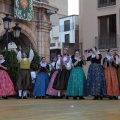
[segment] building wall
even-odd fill
[[[51,4],[53,6],[57,7],[59,9],[58,14],[68,15],[68,0],[49,0],[49,4]]]
[[[69,49],[69,53],[70,55],[74,54],[74,50],[79,48],[79,29],[76,29],[78,25],[79,17],[80,16],[74,15],[70,16],[61,18],[59,23],[60,27],[59,40],[59,41],[63,43],[63,48],[66,47]],[[68,21],[66,20],[70,20],[70,30],[68,31],[64,31],[64,21]],[[66,43],[65,40],[65,35],[68,34],[70,35],[69,43]]]
[[[59,37],[59,41],[65,43],[65,35],[68,34],[70,35],[70,41],[69,39],[70,43],[75,43],[75,33],[76,25],[78,25],[78,22],[76,21],[79,21],[79,17],[77,16],[67,16],[69,17],[61,18],[59,22],[60,30]],[[64,31],[64,22],[66,21],[69,20],[70,22],[70,30],[68,31]],[[76,22],[77,22],[77,23],[76,24]]]
[[[31,44],[33,48],[37,50],[40,56],[45,56],[47,60],[48,61],[49,61],[50,55],[50,49],[49,51],[50,43],[50,32],[51,28],[50,19],[50,14],[46,14],[46,10],[49,9],[57,11],[58,9],[48,4],[44,3],[42,4],[39,2],[34,1],[33,6],[33,12],[34,17],[33,21],[29,22],[30,21],[24,21],[19,19],[19,20],[14,18],[14,1],[12,0],[0,0],[0,32],[0,36],[4,36],[5,31],[4,28],[2,20],[5,16],[5,14],[9,14],[12,19],[11,26],[10,25],[9,35],[13,36],[12,27],[14,27],[16,22],[19,22],[19,26],[21,27],[21,34],[19,38],[17,40],[16,44],[17,46],[20,45],[23,47],[21,48],[29,48],[29,44]],[[3,44],[0,44],[0,49],[3,49],[5,46],[4,41]],[[10,38],[12,41],[15,39]],[[7,37],[9,38],[9,36]]]
[[[98,0],[80,0],[80,22],[79,20],[80,27],[80,31],[79,35],[80,37],[79,41],[82,42],[83,46],[83,50],[90,48],[94,46],[95,46],[95,37],[98,37],[99,34],[98,27],[99,29],[98,25],[99,27],[98,21],[98,17],[103,16],[114,14],[116,14],[117,30],[117,35],[119,36],[120,34],[120,19],[119,21],[120,17],[120,0],[116,0],[116,5],[103,7],[99,8],[98,7]],[[104,57],[105,57],[106,51],[106,49],[102,50],[100,50],[103,56]],[[90,63],[89,62],[85,68],[86,73],[87,73],[88,67]],[[118,43],[120,43],[119,40],[119,38],[118,39]],[[116,50],[116,49],[117,48],[113,49]],[[89,56],[88,54],[87,56]]]
[[[51,4],[53,6],[57,7],[59,9],[57,13],[58,14],[51,15],[50,20],[53,26],[55,26],[59,25],[59,18],[63,17],[68,15],[68,0],[49,0],[49,4]]]
[[[53,27],[52,28],[52,29],[50,33],[50,41],[51,43],[57,41],[59,41],[59,26],[55,26]]]
[[[68,0],[49,0],[49,4],[53,6],[55,6],[59,9],[57,13],[58,14],[55,14],[51,15],[50,20],[52,25],[52,29],[50,33],[50,43],[51,41],[50,48],[50,52],[51,56],[55,55],[55,53],[56,51],[58,55],[59,53],[60,55],[62,47],[62,43],[60,42],[59,41],[59,18],[64,17],[68,15]],[[56,46],[53,46],[54,45]]]

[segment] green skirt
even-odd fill
[[[67,91],[66,92],[66,96],[74,96],[72,97],[77,96],[85,96],[86,92],[86,77],[84,72],[82,68],[80,67],[76,67],[72,69],[70,75],[68,82]]]

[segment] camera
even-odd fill
[[[92,48],[90,49],[84,50],[84,53],[88,53],[92,52]],[[97,50],[97,48],[96,47],[92,47],[95,48],[96,52]]]
[[[92,48],[90,49],[84,50],[84,53],[88,53],[92,52]]]

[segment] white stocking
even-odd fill
[[[27,97],[27,91],[23,91],[23,97]]]
[[[19,90],[18,93],[21,98],[22,96],[22,90]]]
[[[60,89],[58,92],[58,96],[60,97]]]

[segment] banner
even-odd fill
[[[33,0],[13,0],[15,1],[14,6],[14,17],[17,18],[24,20],[31,21],[33,20]]]

